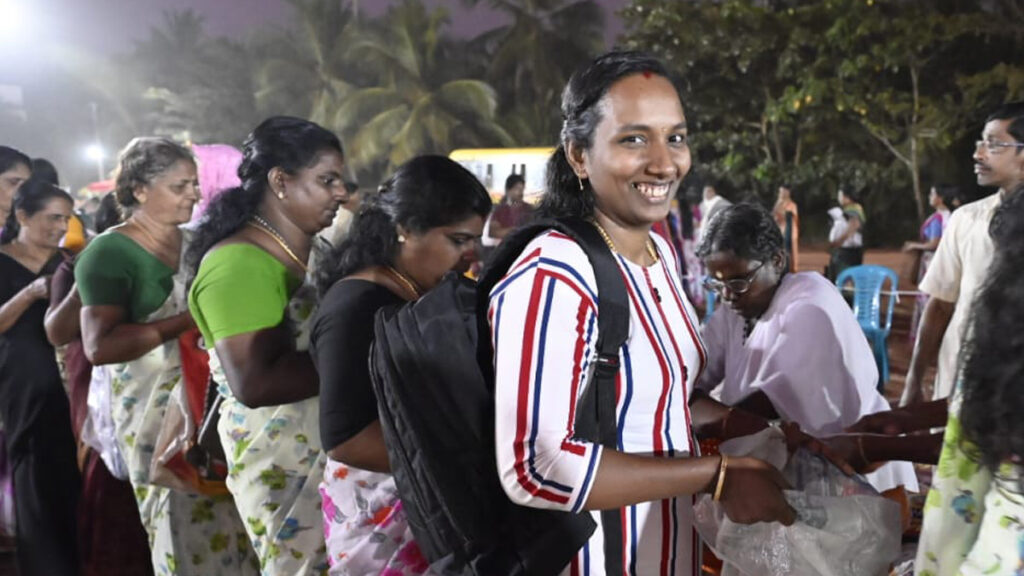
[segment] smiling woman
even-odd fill
[[[17,564],[21,574],[74,575],[78,573],[76,545],[76,508],[80,483],[71,428],[68,400],[64,392],[53,349],[42,328],[50,277],[63,259],[57,249],[71,215],[72,199],[63,191],[39,180],[29,180],[20,186],[14,198],[14,206],[0,239],[0,412],[7,438],[7,450],[13,464],[17,518]]]
[[[793,521],[793,513],[782,498],[780,473],[764,462],[750,458],[696,457],[692,431],[701,424],[720,421],[730,412],[707,397],[691,401],[691,391],[705,364],[705,351],[670,248],[650,232],[652,225],[668,216],[671,200],[691,164],[683,105],[661,62],[635,51],[605,54],[572,76],[563,94],[561,144],[548,163],[548,188],[539,208],[545,217],[590,219],[614,254],[629,294],[630,334],[619,355],[617,408],[619,443],[614,449],[578,438],[570,423],[596,358],[598,298],[594,270],[581,247],[565,236],[549,231],[533,239],[490,295],[489,311],[495,355],[496,437],[499,474],[506,493],[517,504],[593,515],[602,527],[564,571],[571,574],[589,565],[589,574],[700,574],[699,553],[691,543],[692,494],[712,492],[734,521]],[[745,421],[763,427],[765,421],[735,413],[729,421],[735,425]]]

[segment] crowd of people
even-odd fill
[[[936,211],[907,250],[922,251],[920,326],[902,405],[892,410],[880,393],[873,354],[841,292],[822,274],[797,271],[799,212],[785,184],[772,208],[724,200],[709,183],[699,208],[676,195],[693,162],[683,102],[662,62],[639,52],[611,52],[571,76],[561,99],[563,125],[538,207],[522,203],[522,176],[508,177],[506,199],[494,209],[488,191],[470,172],[444,156],[418,156],[397,168],[375,192],[361,192],[346,176],[344,146],[332,132],[307,120],[272,116],[253,129],[238,153],[199,152],[167,138],[136,137],[119,153],[115,191],[102,201],[76,254],[66,246],[75,201],[41,165],[13,148],[0,147],[0,411],[13,470],[17,523],[16,556],[20,574],[296,575],[405,575],[438,573],[416,542],[394,475],[368,364],[377,311],[416,302],[452,272],[463,275],[476,263],[484,236],[498,243],[520,224],[537,217],[589,221],[609,248],[627,291],[630,329],[616,366],[616,445],[605,445],[574,430],[579,402],[591,380],[600,335],[596,272],[580,244],[553,229],[534,237],[490,293],[479,294],[493,354],[495,477],[515,505],[592,515],[598,527],[562,574],[702,574],[701,546],[692,529],[695,496],[709,493],[734,523],[799,522],[781,472],[763,459],[701,452],[701,441],[741,438],[781,424],[790,449],[810,449],[893,500],[920,489],[911,462],[939,464],[928,499],[915,572],[924,575],[1018,574],[1024,558],[1024,495],[1019,473],[1024,450],[1021,326],[1016,299],[1024,290],[1019,267],[1024,250],[1024,103],[1006,104],[989,116],[973,156],[979,184],[999,191],[951,212],[956,191],[937,186],[929,199]],[[864,213],[852,191],[843,190],[830,274],[862,262]],[[923,373],[938,359],[939,373],[932,402],[924,402]],[[706,293],[723,302],[702,325],[695,306]],[[622,549],[608,550],[604,533],[622,533]],[[231,169],[215,177],[221,157]]]

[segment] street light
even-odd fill
[[[88,145],[85,151],[86,156],[88,159],[96,162],[98,173],[98,180],[102,181],[105,177],[105,172],[103,162],[105,157],[105,153],[103,148],[98,142]]]
[[[0,29],[0,43],[5,41],[14,37],[18,37],[27,24],[27,15],[20,0],[0,0]]]

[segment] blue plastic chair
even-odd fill
[[[889,359],[887,341],[891,328],[895,299],[895,295],[889,294],[887,305],[883,309],[882,300],[882,290],[887,279],[890,284],[890,293],[898,291],[898,274],[888,267],[873,265],[861,265],[844,269],[835,280],[841,291],[848,282],[853,284],[853,311],[872,348],[879,371],[879,390],[882,391],[889,378]]]

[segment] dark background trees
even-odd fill
[[[464,0],[431,10],[419,0],[397,0],[385,13],[372,17],[354,0],[289,0],[292,18],[239,38],[214,37],[194,11],[172,12],[123,54],[96,59],[70,52],[56,55],[61,75],[26,87],[25,105],[19,110],[0,107],[0,130],[7,142],[52,155],[71,183],[81,185],[95,173],[60,136],[73,131],[90,133],[89,105],[97,103],[97,137],[114,149],[138,134],[164,134],[199,143],[223,142],[238,145],[248,130],[269,114],[306,116],[338,132],[345,141],[350,165],[360,180],[372,185],[391,167],[418,153],[446,154],[456,147],[546,146],[556,143],[561,121],[558,110],[561,89],[572,70],[605,49],[603,11],[594,0]],[[925,215],[928,186],[936,182],[960,183],[970,194],[983,193],[973,185],[970,155],[986,111],[1002,101],[1024,98],[1023,0],[634,0],[618,15],[625,27],[619,46],[648,50],[663,58],[678,78],[692,136],[696,165],[687,183],[692,194],[703,181],[715,181],[728,197],[772,202],[778,183],[789,182],[796,191],[808,239],[820,238],[827,223],[825,214],[840,184],[861,192],[868,212],[870,244],[895,244],[912,235]],[[505,23],[471,38],[452,33],[448,11],[479,4],[501,12]]]

